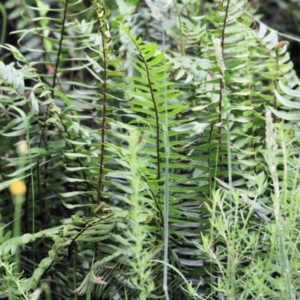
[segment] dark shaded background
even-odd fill
[[[255,0],[251,2],[258,9],[258,13],[263,15],[262,20],[264,22],[269,26],[283,33],[288,34],[300,40],[300,0]],[[300,76],[300,42],[296,41],[290,40],[289,52],[290,51],[292,60],[294,63],[297,74]],[[287,38],[281,37],[280,39],[285,39]]]

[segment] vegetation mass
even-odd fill
[[[230,0],[216,1],[121,0],[115,1],[91,0],[27,1],[17,4],[10,1],[0,5],[2,24],[17,24],[9,43],[5,43],[6,27],[2,27],[0,74],[0,299],[75,299],[175,299],[300,299],[299,213],[300,209],[299,158],[300,83],[288,50],[290,40],[299,43],[298,37],[278,33],[263,22],[257,1]]]

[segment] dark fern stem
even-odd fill
[[[99,32],[102,38],[103,62],[103,81],[102,104],[102,112],[101,135],[101,149],[99,167],[99,175],[97,191],[97,202],[105,201],[102,198],[102,191],[103,187],[102,184],[103,180],[104,164],[105,140],[106,116],[106,105],[108,89],[107,84],[107,79],[108,75],[107,71],[108,65],[108,55],[112,52],[111,45],[111,37],[107,33],[109,32],[109,28],[108,24],[107,19],[110,13],[110,11],[106,4],[102,1],[92,0],[93,6],[97,14],[99,22]]]

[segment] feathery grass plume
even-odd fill
[[[276,140],[277,138],[277,133],[276,128],[271,115],[271,110],[267,109],[266,112],[266,148],[265,157],[268,165],[272,183],[273,194],[271,195],[273,202],[275,219],[277,230],[277,234],[276,234],[278,241],[280,256],[280,262],[283,272],[282,272],[287,287],[289,299],[295,299],[294,286],[293,288],[292,279],[289,269],[290,269],[288,256],[287,253],[287,238],[284,233],[284,225],[283,210],[281,202],[280,183],[277,167],[278,145]]]

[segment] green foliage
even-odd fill
[[[295,200],[299,195],[298,130],[300,86],[287,50],[288,42],[278,40],[278,35],[261,23],[254,25],[251,8],[240,1],[215,1],[214,7],[206,5],[207,15],[199,16],[200,6],[194,1],[160,3],[129,1],[106,2],[95,0],[86,8],[84,2],[60,0],[55,8],[38,0],[36,7],[25,2],[22,22],[27,25],[18,28],[19,48],[6,44],[2,46],[15,58],[12,64],[0,63],[0,150],[1,204],[2,224],[0,253],[3,293],[24,299],[34,299],[44,292],[47,298],[60,299],[149,299],[169,297],[173,299],[205,299],[217,297],[221,299],[296,299],[298,294],[298,233],[296,229],[298,205]],[[15,178],[24,178],[27,186],[21,219],[22,235],[11,233],[10,223],[16,224],[17,215],[7,188]],[[27,154],[20,157],[14,145],[24,139],[28,146]],[[23,273],[16,272],[11,262],[16,250],[20,250],[19,264]],[[12,12],[21,10],[18,5]]]

